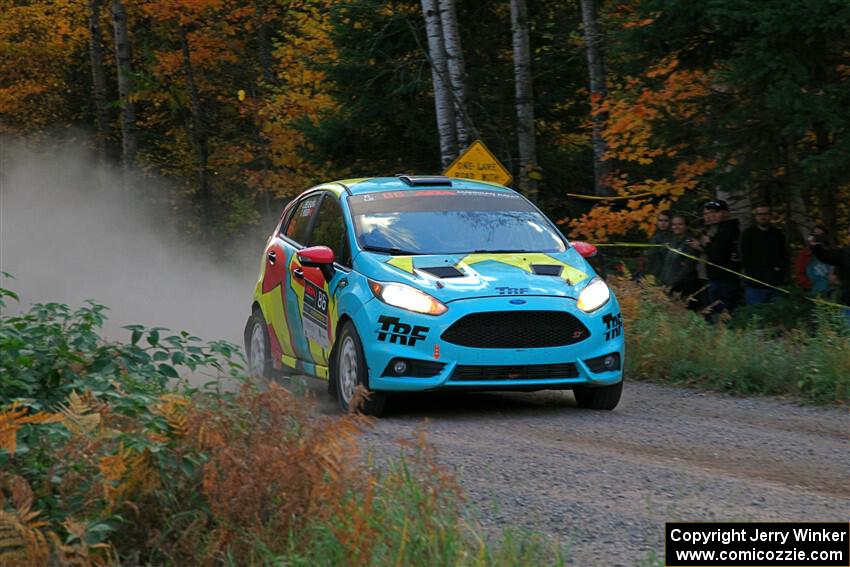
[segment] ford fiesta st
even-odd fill
[[[379,415],[390,392],[443,389],[510,390],[572,389],[579,407],[611,410],[618,404],[622,390],[624,351],[621,316],[616,298],[583,257],[580,243],[570,244],[533,204],[516,192],[499,185],[456,178],[401,176],[338,181],[311,188],[288,204],[266,246],[245,333],[246,354],[252,374],[269,376],[284,370],[326,379],[344,411],[364,397],[360,411]],[[369,394],[356,397],[358,386]]]

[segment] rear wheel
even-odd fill
[[[260,309],[255,309],[248,321],[245,331],[245,349],[248,362],[248,372],[253,377],[268,380],[273,379],[273,368],[268,328]]]
[[[573,391],[577,404],[581,408],[600,410],[613,410],[618,404],[620,400],[623,386],[622,380],[614,385],[593,387],[584,386],[574,388]]]
[[[339,405],[343,412],[356,411],[369,415],[378,416],[383,412],[387,396],[384,392],[370,391],[368,387],[368,369],[366,364],[361,341],[355,327],[351,321],[346,321],[342,326],[338,336],[338,341],[335,349],[334,366],[334,379]],[[365,399],[357,395],[358,386],[364,390],[367,395]]]

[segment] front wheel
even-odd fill
[[[368,369],[366,364],[361,341],[355,327],[351,321],[346,321],[341,328],[335,351],[334,366],[334,377],[339,405],[343,412],[356,411],[369,415],[378,416],[382,414],[386,401],[386,394],[382,392],[370,391],[368,387]],[[367,393],[365,398],[357,396],[358,385]],[[356,403],[356,407],[351,406]]]
[[[593,387],[584,386],[574,388],[573,391],[578,407],[587,409],[602,410],[612,410],[617,407],[620,400],[623,386],[623,380],[613,385]]]

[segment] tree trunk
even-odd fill
[[[192,144],[195,150],[197,162],[198,190],[198,199],[200,206],[200,228],[201,236],[205,242],[209,242],[212,235],[212,216],[213,210],[212,195],[208,177],[208,137],[199,92],[194,77],[190,56],[190,49],[187,29],[181,26],[181,43],[183,58],[182,64],[190,96],[191,106],[191,134]]]
[[[470,139],[471,122],[468,112],[466,102],[465,68],[457,18],[455,0],[440,0],[440,17],[447,60],[447,68],[451,86],[452,98],[454,104],[457,140],[460,152],[470,145]]]
[[[443,39],[439,13],[437,7],[437,0],[421,0],[425,20],[435,98],[436,115],[439,134],[442,170],[445,170],[457,156],[458,150],[457,146],[456,125],[454,108],[448,75],[446,50]]]
[[[101,164],[105,163],[107,159],[107,149],[108,127],[109,123],[107,107],[106,77],[103,62],[103,55],[101,21],[101,11],[103,4],[103,0],[89,0],[90,61],[92,73],[95,113],[96,143],[98,158]]]
[[[267,16],[267,9],[266,2],[262,0],[257,0],[254,2],[255,14],[255,22],[257,30],[258,55],[263,81],[268,85],[277,85],[278,81],[272,70],[272,53],[273,47],[269,32],[269,25],[266,20]]]
[[[137,144],[136,140],[135,107],[132,98],[133,91],[132,64],[132,58],[131,45],[129,39],[126,9],[121,0],[112,0],[112,10],[115,41],[116,63],[121,113],[122,147],[122,162],[126,182],[135,163]]]
[[[538,189],[536,181],[528,175],[537,168],[532,79],[531,77],[530,46],[527,17],[527,9],[525,0],[511,0],[510,4],[513,36],[513,47],[518,138],[520,168],[518,185],[521,192],[533,202],[536,202]]]
[[[590,83],[592,119],[593,128],[592,134],[594,161],[595,194],[601,196],[613,195],[610,185],[611,166],[605,157],[607,151],[607,146],[603,136],[603,132],[608,118],[607,113],[596,111],[607,95],[606,80],[606,72],[602,49],[602,38],[599,32],[597,23],[598,17],[598,0],[581,0],[581,7],[584,31],[587,48],[587,55]]]

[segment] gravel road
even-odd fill
[[[389,413],[364,435],[364,444],[380,455],[398,455],[397,438],[410,438],[423,426],[443,463],[455,472],[469,500],[471,511],[486,527],[521,526],[552,535],[570,546],[570,565],[635,565],[662,554],[664,521],[850,521],[850,414],[846,409],[809,407],[769,398],[738,398],[648,383],[627,383],[620,406],[611,413],[577,409],[571,392],[507,393],[454,393],[418,395],[395,399]],[[316,392],[321,413],[335,413],[335,402],[323,392],[325,385],[308,379],[308,387]]]

